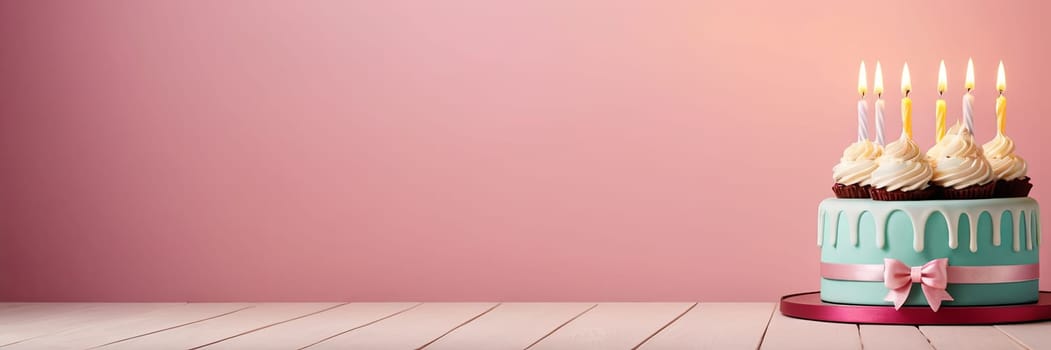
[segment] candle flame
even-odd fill
[[[884,89],[883,84],[883,77],[881,65],[879,61],[877,61],[875,70],[874,83],[874,93],[878,95],[882,94]]]
[[[943,94],[947,88],[947,75],[944,60],[942,60],[940,64],[938,75],[938,84],[937,86],[939,94]]]
[[[864,60],[860,65],[858,76],[858,90],[859,94],[863,97],[866,93],[867,89],[866,68]]]
[[[903,69],[902,73],[901,88],[902,94],[907,97],[911,89],[911,80],[909,71],[907,63],[905,63]]]
[[[1002,61],[1000,61],[998,69],[996,86],[998,91],[1002,94],[1006,89],[1005,75],[1004,66]]]
[[[974,74],[973,61],[969,58],[967,67],[965,83],[965,89],[969,91],[974,89]]]

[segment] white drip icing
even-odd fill
[[[831,213],[832,219],[830,227],[832,232],[830,243],[835,248],[837,244],[837,238],[838,234],[836,234],[838,231],[839,219],[842,212],[835,212]]]
[[[969,225],[970,232],[969,230],[970,237],[969,241],[970,243],[969,247],[971,252],[977,252],[978,247],[977,242],[978,222],[980,218],[981,213],[977,214],[979,215],[967,214],[970,226]],[[950,237],[957,236],[950,234]]]
[[[818,220],[818,229],[817,244],[819,247],[822,246],[825,227],[824,222],[825,222],[824,218],[827,212],[819,209]]]
[[[1026,250],[1032,250],[1033,248],[1033,235],[1032,228],[1031,230],[1032,224],[1030,223],[1026,223]],[[1024,222],[1026,217],[1022,216],[1022,221]],[[1030,212],[1030,217],[1032,216]]]
[[[959,218],[964,212],[956,211],[949,211],[947,210],[942,212],[948,228],[948,232],[957,232],[958,228],[958,220],[954,220],[951,218]],[[951,249],[958,249],[958,235],[949,234],[948,239],[948,244]],[[972,233],[974,230],[972,228]]]
[[[873,208],[868,211],[873,217],[875,225],[876,244],[879,249],[884,248],[887,234],[885,228],[886,222],[889,218],[889,214],[893,211],[876,208]]]
[[[1011,224],[1013,233],[1012,242],[1014,251],[1021,251],[1021,231],[1024,224],[1026,233],[1026,250],[1032,250],[1035,245],[1039,245],[1040,238],[1037,202],[1028,198],[980,200],[980,205],[970,201],[908,202],[882,202],[867,200],[827,200],[820,205],[819,212],[818,246],[821,246],[826,235],[834,248],[837,243],[841,215],[848,223],[847,228],[851,244],[858,246],[861,215],[867,212],[873,216],[875,230],[876,246],[881,249],[885,246],[888,233],[886,228],[887,222],[892,214],[897,211],[903,212],[912,223],[914,235],[913,246],[915,251],[920,252],[924,250],[925,234],[925,227],[929,217],[938,211],[944,218],[949,232],[948,244],[951,249],[957,249],[959,244],[959,221],[966,215],[969,228],[969,250],[976,253],[978,249],[978,223],[983,213],[989,213],[993,229],[992,245],[997,246],[1002,244],[1002,232],[1001,227],[1003,215],[1009,212],[1012,216]]]
[[[860,215],[858,215],[858,220],[851,220],[850,224],[851,230],[850,237],[850,241],[852,246],[858,246],[858,241],[860,221]]]
[[[1020,233],[1019,231],[1020,227],[1015,227],[1012,238],[1013,240],[1013,250],[1016,252],[1020,251]],[[1016,222],[1021,223],[1020,215],[1019,215],[1021,211],[1012,211],[1012,226]]]
[[[1042,233],[1040,229],[1039,222],[1039,210],[1035,210],[1033,216],[1033,229],[1036,233],[1035,237],[1036,241],[1036,245],[1039,247],[1042,242]]]
[[[904,211],[908,215],[913,227],[914,237],[914,250],[918,252],[924,251],[925,243],[925,228],[926,222],[929,217],[935,211],[931,210],[927,210],[919,212],[919,216],[915,215],[918,213],[911,211]]]
[[[995,246],[1000,246],[1002,242],[1001,228],[1003,217],[1003,213],[1000,213],[1000,215],[994,215],[991,213],[992,220],[993,234],[992,244]]]

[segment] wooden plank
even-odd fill
[[[12,324],[23,324],[29,322],[33,322],[45,318],[55,318],[65,314],[81,311],[98,306],[98,304],[84,303],[29,303],[20,305],[13,306],[0,313],[0,328]]]
[[[879,350],[883,349],[892,350],[931,350],[933,348],[924,335],[914,326],[886,325],[860,325],[860,330],[861,342],[866,350]]]
[[[531,349],[630,349],[638,346],[695,305],[694,303],[602,303],[531,347]]]
[[[103,345],[157,332],[228,314],[252,306],[248,304],[214,303],[193,303],[136,314],[104,321],[84,324],[80,327],[55,334],[40,337],[19,343],[4,349],[84,349]]]
[[[392,316],[415,307],[419,303],[351,303],[302,318],[273,326],[207,346],[206,350],[223,349],[299,349],[329,338]]]
[[[75,308],[74,311],[66,312],[66,308],[59,308],[57,313],[50,317],[41,317],[27,322],[11,322],[0,327],[0,346],[12,345],[28,340],[77,328],[87,324],[105,321],[162,308],[173,307],[180,305],[176,303],[109,303],[105,304],[95,304],[86,308]]]
[[[641,346],[644,350],[667,349],[755,349],[759,346],[775,307],[774,303],[700,303],[676,321]]]
[[[772,316],[762,343],[761,349],[777,350],[782,349],[804,349],[815,350],[828,349],[833,350],[862,349],[858,327],[854,324],[850,324],[823,322],[792,318],[782,315],[778,309]]]
[[[415,349],[425,346],[462,325],[496,307],[496,303],[426,303],[412,309],[378,322],[338,335],[308,347],[312,350],[321,349]]]
[[[505,303],[426,347],[427,350],[458,349],[524,349],[596,305],[588,303]]]
[[[204,346],[233,337],[328,309],[342,304],[334,303],[267,303],[248,308],[223,316],[135,338],[106,345],[100,348],[109,350],[118,349],[149,349],[153,350],[172,349],[186,349]]]
[[[1051,349],[1051,322],[1039,322],[1037,323],[1003,325],[994,326],[1017,342],[1031,349]]]
[[[964,350],[968,349],[983,350],[1010,349],[1023,349],[1020,345],[996,328],[992,326],[920,326],[919,328],[935,349],[955,349]]]

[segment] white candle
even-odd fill
[[[867,125],[867,105],[863,99],[858,101],[858,141],[867,140],[868,133],[866,123]]]
[[[884,132],[884,118],[885,104],[881,97],[883,90],[883,79],[881,65],[879,61],[877,61],[874,80],[874,91],[877,95],[877,99],[875,103],[875,117],[876,137],[876,141],[880,146],[885,145]]]
[[[858,141],[867,140],[868,135],[867,124],[867,105],[865,102],[864,97],[867,90],[867,82],[865,64],[862,60],[859,70],[858,87],[859,96],[858,107]]]
[[[973,61],[969,58],[966,75],[965,86],[966,93],[963,98],[963,116],[965,125],[973,135],[974,133],[974,124],[973,120],[974,108],[974,97],[971,93],[974,87],[974,78]]]
[[[973,134],[973,114],[974,96],[968,91],[965,95],[963,100],[964,120],[966,126]]]

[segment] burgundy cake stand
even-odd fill
[[[929,325],[1002,324],[1051,320],[1051,292],[1041,291],[1037,303],[995,306],[942,306],[936,313],[927,306],[905,306],[896,311],[892,306],[851,305],[822,302],[819,292],[814,292],[786,295],[779,301],[782,314],[791,317],[821,321],[872,324]]]

